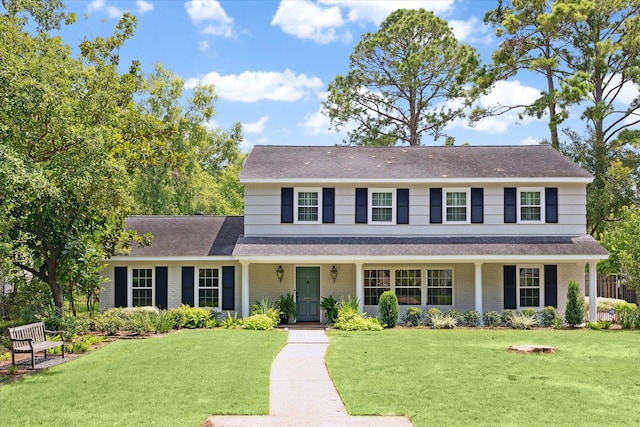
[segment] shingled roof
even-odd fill
[[[192,216],[132,216],[127,219],[127,228],[135,230],[140,234],[152,233],[153,237],[152,243],[148,246],[140,248],[134,244],[128,257],[193,257],[216,256],[231,256],[238,237],[243,233],[243,217],[234,217],[196,215]]]
[[[241,182],[254,182],[316,180],[332,181],[389,179],[394,180],[423,180],[472,179],[557,178],[564,179],[569,178],[588,182],[593,176],[548,145],[516,146],[431,146],[409,147],[285,146],[258,146],[253,147],[240,176]]]

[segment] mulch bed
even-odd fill
[[[530,344],[526,345],[516,345],[508,347],[507,350],[508,352],[521,353],[526,353],[524,354],[533,353],[554,353],[558,350],[555,347],[546,345],[535,345]]]

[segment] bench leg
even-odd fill
[[[15,366],[15,353],[12,348],[12,365]]]
[[[63,341],[62,348],[62,357],[64,360],[65,356],[65,345]]]
[[[32,370],[35,369],[35,351],[32,350],[31,353],[31,366]]]

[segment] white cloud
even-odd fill
[[[540,140],[530,136],[528,136],[528,137],[521,141],[520,144],[521,145],[538,145],[540,144]]]
[[[107,7],[107,12],[110,18],[119,18],[123,15],[124,11],[123,10],[116,7],[110,6],[111,7]]]
[[[223,76],[215,72],[211,72],[200,78],[191,78],[186,81],[186,87],[191,88],[199,83],[206,84],[213,84],[220,98],[235,101],[252,103],[265,100],[291,102],[298,101],[306,95],[318,92],[325,86],[318,77],[301,74],[296,75],[293,71],[287,69],[283,72],[256,72],[246,71],[240,74]]]
[[[363,21],[379,24],[387,18],[389,14],[398,9],[423,9],[432,11],[437,14],[441,14],[449,11],[455,0],[405,0],[387,1],[371,0],[367,1],[345,0],[320,0],[321,4],[333,5],[337,5],[348,10],[347,14],[350,21],[354,22]]]
[[[136,6],[139,14],[143,14],[154,10],[154,7],[152,3],[148,1],[142,0],[136,0]]]
[[[305,135],[310,135],[315,136],[325,134],[333,133],[330,129],[330,119],[319,111],[309,114],[306,116],[302,125],[303,126]]]
[[[467,20],[449,20],[448,23],[452,30],[454,35],[458,41],[470,43],[469,42],[489,44],[493,40],[493,36],[486,25],[476,17],[472,17]]]
[[[218,1],[214,0],[192,0],[185,3],[185,8],[193,23],[196,24],[207,22],[208,24],[203,31],[208,34],[230,37],[233,35],[233,19],[228,16]]]
[[[124,11],[122,9],[112,6],[107,6],[104,0],[93,0],[87,7],[87,12],[90,13],[94,11],[106,11],[106,12],[110,18],[119,18],[123,15]]]
[[[291,34],[302,39],[310,39],[321,44],[326,44],[336,39],[336,28],[340,27],[344,24],[339,7],[335,7],[323,8],[317,4],[307,0],[301,1],[281,1],[281,2],[271,24],[275,26],[279,26],[284,32]]]
[[[208,51],[210,47],[209,43],[205,40],[202,40],[198,42],[198,49],[201,51]]]
[[[90,3],[87,8],[87,11],[90,12],[98,10],[100,10],[104,7],[105,3],[104,0],[95,0],[91,2]]]
[[[261,133],[265,130],[265,125],[269,118],[268,116],[262,116],[257,122],[249,123],[242,123],[243,132],[246,133]]]

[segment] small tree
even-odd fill
[[[398,300],[394,292],[390,291],[385,291],[380,297],[379,304],[379,308],[381,320],[385,327],[391,328],[396,326],[398,322],[399,316],[399,305]]]
[[[584,300],[580,294],[579,285],[576,281],[572,280],[569,283],[567,297],[567,304],[565,312],[565,321],[571,326],[575,326],[584,322],[585,311]]]

